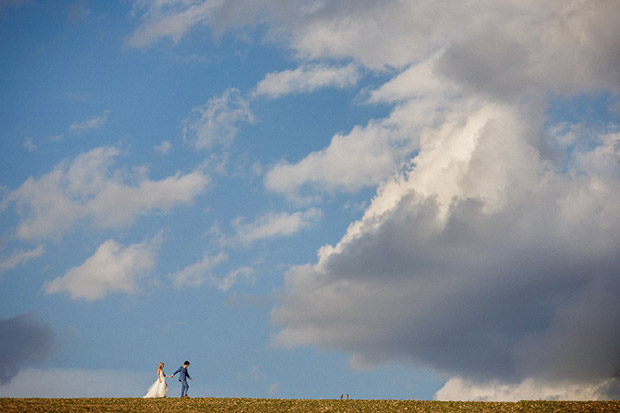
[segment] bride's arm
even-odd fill
[[[160,372],[161,370],[158,366],[157,373],[157,377],[159,382],[161,383]]]

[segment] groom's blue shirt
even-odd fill
[[[186,381],[188,377],[190,380],[191,378],[186,368],[184,366],[180,366],[173,374],[173,376],[177,374],[178,373],[180,373],[179,377],[179,381]]]

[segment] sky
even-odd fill
[[[0,397],[141,397],[155,378],[159,361],[168,375],[187,359],[193,379],[188,394],[197,397],[331,398],[457,400],[607,399],[620,397],[620,29],[620,3],[610,0],[411,1],[163,0],[82,1],[7,0],[0,7]],[[181,385],[172,378],[169,395],[176,397]]]

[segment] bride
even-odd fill
[[[168,390],[168,386],[165,380],[166,376],[163,370],[164,364],[163,362],[160,362],[157,369],[157,379],[149,388],[146,394],[142,398],[155,398],[166,397]]]

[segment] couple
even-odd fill
[[[172,375],[166,376],[163,370],[164,363],[160,362],[157,369],[157,379],[149,388],[146,395],[142,398],[152,398],[167,397],[168,386],[165,380],[166,377],[172,378],[179,372],[179,380],[182,386],[181,397],[188,397],[187,392],[189,386],[187,382],[188,377],[192,383],[193,381],[186,368],[190,365],[189,361],[185,361],[183,365],[178,368]]]

